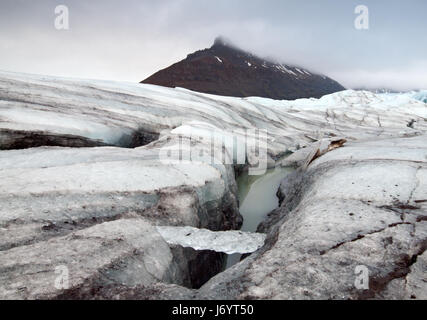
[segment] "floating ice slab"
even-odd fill
[[[156,228],[168,244],[179,245],[185,247],[190,247],[196,250],[212,250],[218,252],[223,252],[229,254],[238,253],[242,254],[247,253],[251,253],[263,246],[266,236],[265,234],[239,231],[220,231],[216,232],[205,229],[201,229],[190,227],[160,226]]]

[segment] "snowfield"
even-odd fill
[[[257,97],[237,98],[203,94],[179,88],[172,89],[152,85],[73,79],[0,72],[0,270],[0,299],[73,298],[159,298],[208,299],[273,298],[349,299],[364,298],[426,298],[427,198],[427,108],[425,91],[408,94],[375,94],[370,92],[347,90],[315,99],[280,101]],[[246,167],[296,166],[298,170],[283,181],[279,191],[282,203],[259,227],[259,233],[234,232],[243,223],[238,208],[235,174]],[[371,272],[371,288],[363,291],[354,288],[354,268],[364,264]],[[225,256],[221,252],[255,253],[229,269],[221,273]],[[55,286],[57,266],[69,268],[69,288]],[[254,141],[261,136],[266,131],[265,142],[256,150]],[[188,152],[191,156],[182,161],[182,154]],[[212,146],[210,138],[222,144]]]

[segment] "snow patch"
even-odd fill
[[[304,74],[304,72],[300,69],[299,68],[295,68],[295,71],[296,69],[299,73]]]

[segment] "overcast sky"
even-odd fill
[[[327,75],[337,80],[347,87],[384,87],[402,90],[420,88],[427,88],[427,0],[263,0],[217,0],[213,1],[197,0],[62,0],[58,1],[48,0],[29,1],[25,0],[0,0],[0,69],[4,70],[83,78],[135,81],[140,81],[155,72],[185,58],[187,54],[211,46],[216,35],[223,35],[231,40],[238,46],[262,56],[275,58],[285,63],[299,65]],[[355,6],[365,4],[369,9],[369,30],[357,30],[354,26]],[[55,6],[62,4],[68,6],[70,30],[55,30]]]

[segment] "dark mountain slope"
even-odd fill
[[[253,96],[266,97],[274,99],[291,99],[317,97],[346,89],[337,82],[325,76],[316,74],[305,69],[272,62],[262,59],[228,44],[218,37],[212,47],[189,54],[187,58],[164,69],[159,71],[141,82],[170,87],[181,87],[200,92],[220,95],[242,97]]]

